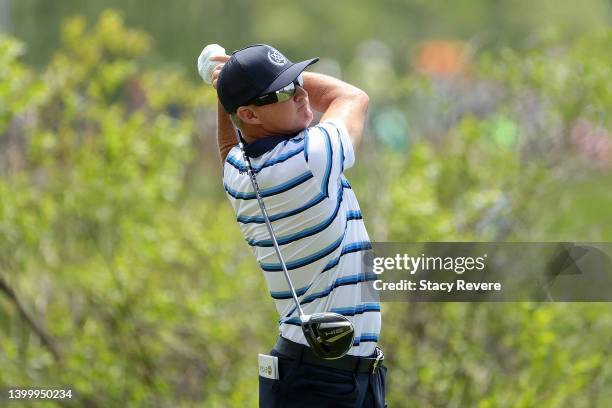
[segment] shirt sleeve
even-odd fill
[[[353,147],[346,128],[342,122],[333,120],[328,120],[308,129],[305,139],[304,151],[304,155],[309,168],[317,180],[321,182],[321,188],[323,192],[327,192],[332,182],[337,182],[341,174],[347,169],[353,166],[355,159]]]

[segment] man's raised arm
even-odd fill
[[[220,101],[217,98],[217,143],[222,163],[224,162],[229,152],[237,143],[235,129],[232,123],[229,115],[225,110]],[[213,71],[211,77],[213,87],[216,89],[219,74],[224,64],[230,57],[226,55],[224,56],[215,56],[209,59],[220,63]]]
[[[326,75],[307,72],[303,72],[304,88],[308,92],[310,103],[313,109],[323,113],[321,122],[332,119],[342,122],[345,126],[347,130],[353,146],[357,147],[361,139],[366,117],[369,98],[365,92],[358,88],[343,81]]]
[[[219,101],[217,101],[217,143],[222,163],[224,162],[229,152],[237,143],[236,132],[229,116]]]

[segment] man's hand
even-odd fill
[[[220,56],[219,54],[218,56],[214,56],[209,58],[210,61],[216,61],[221,63],[214,67],[214,69],[211,75],[211,81],[212,85],[216,90],[216,88],[218,77],[223,67],[225,62],[230,59],[230,56],[226,55]]]

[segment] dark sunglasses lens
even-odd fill
[[[292,98],[294,96],[296,89],[296,87],[294,83],[292,83],[277,91],[276,92],[277,97],[279,102],[283,102],[288,100]]]
[[[253,102],[254,105],[261,106],[278,102],[283,102],[288,100],[292,98],[295,94],[296,90],[296,86],[303,86],[303,78],[300,74],[293,82],[277,91],[268,94],[257,98]]]

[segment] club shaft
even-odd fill
[[[271,223],[263,200],[261,196],[259,187],[253,170],[251,166],[250,161],[245,151],[240,135],[240,131],[236,129],[239,147],[241,151],[247,170],[247,174],[248,174],[252,185],[266,225],[268,230],[276,253],[280,262],[283,273],[286,279],[300,316],[305,315],[302,309],[298,298],[287,269],[286,264],[282,255]]]

